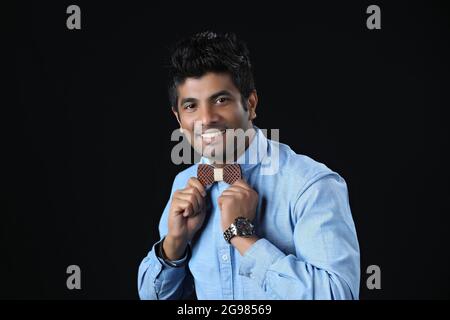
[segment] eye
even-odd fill
[[[227,97],[219,97],[216,101],[216,103],[221,104],[222,104],[228,101],[230,99]]]
[[[183,109],[188,111],[192,111],[195,107],[195,104],[187,104],[183,106]]]

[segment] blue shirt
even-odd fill
[[[167,233],[168,225],[167,221],[171,198],[167,203],[159,224],[160,241],[156,243],[140,264],[138,274],[138,291],[141,299],[181,299],[190,295],[194,289],[198,299],[359,299],[360,263],[359,246],[349,204],[347,189],[344,179],[324,165],[306,156],[297,154],[286,145],[266,138],[260,129],[256,128],[256,134],[249,147],[237,161],[241,166],[244,179],[259,195],[256,217],[254,223],[259,240],[248,249],[243,256],[231,245],[224,240],[220,220],[220,210],[217,204],[217,198],[229,185],[224,182],[217,182],[207,188],[207,200],[210,204],[203,227],[190,245],[191,255],[185,267],[177,268],[171,267],[158,257],[157,247]],[[177,174],[171,192],[185,187],[189,178],[196,176],[198,163]],[[209,161],[202,157],[202,164]]]

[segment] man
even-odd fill
[[[259,128],[253,125],[258,99],[254,84],[247,47],[233,35],[221,35],[205,32],[179,42],[173,51],[171,63],[173,81],[170,88],[172,109],[183,133],[191,144],[202,156],[200,162],[179,173],[174,180],[171,196],[161,218],[159,228],[161,240],[155,244],[140,266],[138,274],[138,291],[141,299],[187,299],[194,291],[198,299],[357,299],[359,294],[359,247],[349,205],[346,183],[340,176],[323,165],[305,156],[296,154],[286,145],[267,139]],[[240,131],[247,133],[243,143],[236,144],[236,139],[227,132]],[[277,159],[277,169],[267,172],[263,164],[269,160]],[[224,181],[226,175],[233,177],[235,173],[239,175],[235,180]]]

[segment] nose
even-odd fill
[[[218,122],[218,115],[211,106],[205,105],[200,107],[200,118],[203,127],[206,127],[217,122]]]

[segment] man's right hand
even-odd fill
[[[196,177],[189,178],[186,188],[175,191],[173,195],[168,218],[168,233],[163,242],[163,248],[165,256],[170,260],[177,260],[183,257],[188,243],[203,224],[206,212],[206,205],[205,201],[206,193],[205,189]]]

